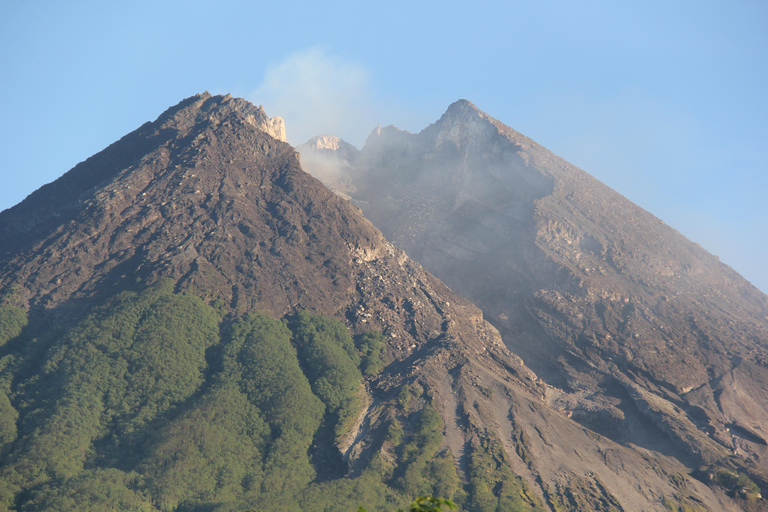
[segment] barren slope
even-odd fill
[[[557,391],[549,403],[589,428],[627,446],[639,446],[673,456],[689,468],[711,464],[730,454],[762,475],[768,466],[766,379],[768,375],[768,298],[712,255],[651,215],[577,168],[463,100],[452,104],[439,121],[415,135],[392,127],[374,129],[361,152],[345,151],[334,175],[329,170],[335,151],[312,142],[299,147],[306,169],[313,173],[314,162],[322,160],[327,186],[349,197],[390,240],[450,286],[476,303],[501,334],[506,345]]]

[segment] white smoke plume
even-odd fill
[[[376,123],[369,91],[369,72],[362,66],[329,54],[321,47],[315,46],[289,55],[285,60],[268,70],[262,83],[251,95],[250,100],[256,104],[262,104],[269,116],[280,116],[285,120],[287,140],[294,145],[304,143],[311,137],[322,134],[334,134],[359,147]]]

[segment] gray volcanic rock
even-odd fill
[[[689,467],[712,463],[731,453],[761,475],[768,466],[768,386],[768,298],[730,268],[673,229],[579,169],[481,111],[465,99],[452,104],[440,119],[416,135],[390,127],[374,129],[353,165],[342,168],[351,199],[389,240],[458,292],[471,299],[500,332],[506,345],[554,389],[549,403],[591,429],[628,446],[641,446],[672,455]],[[307,171],[311,172],[312,147],[300,147]]]
[[[314,137],[304,144],[297,147],[297,151],[301,154],[303,167],[312,169],[312,174],[338,195],[347,198],[356,191],[351,175],[359,157],[360,150],[338,137],[331,135],[322,135]]]

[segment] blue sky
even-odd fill
[[[715,254],[765,292],[768,287],[768,1],[647,1],[361,2],[34,1],[6,0],[0,4],[0,85],[4,106],[0,134],[0,209],[4,209],[187,96],[206,90],[244,97],[286,119],[289,142],[297,144],[318,133],[335,133],[359,147],[377,123],[418,131],[437,119],[452,101],[465,97],[489,114],[579,166]]]

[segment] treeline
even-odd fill
[[[364,405],[364,378],[377,375],[385,366],[384,336],[371,331],[354,339],[342,322],[304,312],[280,321],[258,311],[224,325],[221,307],[212,307],[195,296],[174,293],[174,282],[163,281],[141,292],[123,292],[95,309],[69,329],[28,324],[26,312],[11,305],[0,306],[0,510],[33,511],[192,511],[280,510],[351,511],[362,505],[372,511],[402,507],[416,495],[433,494],[450,498],[480,512],[509,506],[510,501],[479,497],[500,481],[506,490],[508,478],[474,476],[494,471],[493,465],[473,453],[470,461],[471,483],[464,485],[458,477],[452,453],[440,451],[442,420],[423,390],[392,400],[389,422],[383,427],[379,450],[350,478],[335,444],[353,427]],[[338,475],[328,468],[341,465]],[[522,491],[511,484],[511,495]],[[328,452],[337,457],[329,463]]]

